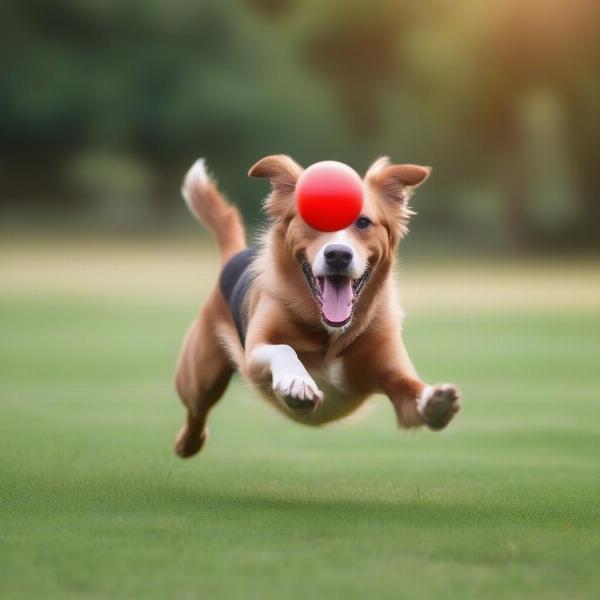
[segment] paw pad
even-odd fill
[[[460,409],[461,405],[459,393],[454,386],[447,384],[443,384],[432,387],[426,387],[418,403],[418,407],[426,425],[430,428],[436,430],[444,429],[451,420]]]

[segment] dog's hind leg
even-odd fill
[[[199,315],[192,325],[185,339],[176,372],[176,387],[180,398],[187,409],[187,418],[185,424],[176,436],[174,447],[176,453],[183,458],[191,457],[201,449],[207,438],[206,422],[209,411],[223,395],[232,376],[233,368],[229,357],[218,339],[215,329],[217,317],[215,291],[212,297],[202,309]]]

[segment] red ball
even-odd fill
[[[341,162],[333,161],[322,161],[309,166],[299,177],[296,187],[296,199],[300,215],[309,226],[320,231],[329,232],[341,230],[350,226],[361,214],[363,203],[363,184],[359,175],[350,167]]]

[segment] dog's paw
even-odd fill
[[[319,390],[317,385],[308,373],[290,371],[292,372],[282,373],[273,380],[273,390],[291,409],[314,409],[323,399],[323,393]]]
[[[199,452],[204,445],[208,436],[208,429],[205,428],[203,432],[198,436],[191,433],[187,425],[184,425],[175,438],[174,449],[175,453],[182,458],[190,458]]]
[[[443,384],[435,386],[428,386],[424,389],[420,399],[418,401],[418,409],[426,425],[433,430],[440,430],[447,426],[452,419],[461,408],[461,402],[459,393],[455,387],[449,384]]]

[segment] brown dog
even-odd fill
[[[264,205],[272,224],[256,249],[247,249],[240,213],[226,201],[205,171],[204,162],[199,160],[187,173],[182,192],[191,211],[213,234],[219,246],[224,267],[219,280],[185,338],[176,373],[176,388],[188,412],[186,424],[176,437],[175,450],[180,457],[190,457],[200,450],[207,436],[206,421],[210,409],[224,393],[234,370],[254,385],[271,404],[294,420],[309,425],[322,425],[345,417],[357,410],[372,393],[386,393],[391,400],[401,427],[425,426],[437,430],[444,428],[460,408],[459,394],[452,385],[428,386],[417,377],[401,338],[402,313],[395,298],[394,265],[397,245],[406,233],[410,210],[407,203],[411,192],[429,176],[429,167],[391,164],[386,157],[375,161],[364,177],[364,211],[354,225],[337,233],[321,233],[306,225],[297,214],[294,189],[302,168],[286,155],[264,157],[250,169],[249,176],[269,178],[273,188]]]

